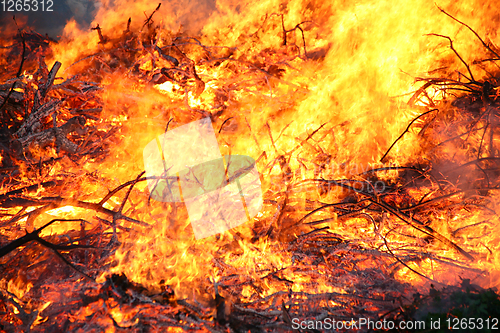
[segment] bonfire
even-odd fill
[[[498,330],[500,299],[495,290],[500,282],[498,191],[500,186],[499,115],[500,82],[496,8],[481,3],[360,1],[356,4],[289,1],[285,2],[157,4],[119,1],[102,3],[89,30],[70,20],[59,38],[43,35],[13,20],[12,26],[2,27],[0,81],[0,270],[0,328],[6,332],[212,332],[435,331],[451,329]]]

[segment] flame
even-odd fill
[[[75,212],[75,208],[72,206],[64,206],[59,208],[53,209],[46,213],[54,216],[60,216],[66,214],[73,213]]]
[[[13,294],[17,296],[15,297],[21,298],[33,287],[33,283],[26,280],[26,276],[22,275],[20,275],[17,279],[8,281],[7,290]]]
[[[83,71],[90,77],[99,68],[99,96],[104,107],[99,120],[91,120],[103,132],[119,128],[106,160],[84,160],[79,168],[87,174],[99,174],[100,185],[90,180],[78,190],[66,190],[72,196],[97,202],[112,189],[134,178],[143,170],[142,148],[164,131],[210,115],[222,155],[243,154],[256,159],[266,203],[254,220],[223,234],[200,240],[194,238],[186,208],[180,204],[151,201],[145,182],[137,183],[124,206],[124,191],[115,194],[102,207],[131,213],[148,226],[121,220],[119,226],[129,231],[118,235],[120,246],[113,255],[108,272],[102,273],[97,282],[104,282],[108,273],[124,273],[131,280],[159,292],[159,280],[174,288],[177,297],[194,298],[208,305],[216,286],[231,281],[238,287],[242,301],[248,302],[280,292],[349,293],[356,288],[355,274],[338,277],[342,284],[329,283],[336,265],[345,265],[350,273],[365,269],[371,271],[391,265],[392,250],[406,259],[393,269],[398,282],[421,286],[429,282],[416,271],[433,280],[456,284],[464,270],[459,263],[460,255],[401,222],[393,212],[385,213],[376,221],[365,214],[344,217],[325,209],[314,215],[320,226],[329,227],[328,235],[341,241],[354,240],[362,248],[387,250],[384,257],[374,259],[350,244],[341,249],[314,255],[324,259],[318,264],[295,253],[297,248],[305,247],[310,225],[294,223],[311,211],[310,203],[348,202],[357,198],[343,190],[305,187],[310,179],[348,179],[362,187],[368,182],[367,172],[377,168],[394,168],[376,176],[382,186],[394,185],[400,174],[397,166],[422,164],[433,158],[442,162],[435,170],[417,170],[427,174],[444,170],[448,161],[467,163],[471,152],[451,141],[435,149],[426,148],[467,131],[468,122],[452,126],[445,121],[432,127],[429,142],[423,144],[419,137],[425,128],[412,128],[394,147],[387,161],[380,162],[381,156],[415,118],[439,104],[445,105],[452,96],[446,93],[447,82],[427,87],[411,107],[406,102],[421,86],[420,78],[441,74],[456,78],[458,71],[465,72],[463,64],[450,49],[448,41],[435,35],[451,36],[457,51],[469,65],[487,53],[468,30],[442,13],[439,7],[464,20],[492,45],[500,43],[497,33],[498,15],[495,2],[441,0],[438,7],[431,1],[309,1],[291,0],[285,3],[277,0],[233,2],[222,0],[213,3],[197,1],[163,3],[154,17],[159,27],[154,38],[148,35],[148,28],[135,13],[152,13],[150,1],[103,1],[95,17],[104,37],[93,31],[81,31],[74,20],[67,23],[61,42],[53,46],[53,58],[47,63],[62,62],[61,77],[64,81]],[[477,261],[470,263],[471,271],[490,273],[477,279],[483,288],[499,285],[498,217],[487,211],[471,210],[457,198],[457,208],[446,211],[434,210],[424,217],[436,232],[477,254]],[[154,43],[131,47],[140,49],[139,56],[129,58],[109,46],[115,41],[127,44],[125,18],[132,17],[131,31],[140,31],[142,37],[155,39]],[[430,182],[389,198],[397,205],[413,204],[437,191],[437,184]],[[47,211],[37,226],[55,217],[73,218],[81,216],[93,221],[93,213],[83,208],[65,206]],[[110,306],[109,313],[118,324],[135,325],[137,311]],[[87,228],[79,222],[55,224],[41,233],[41,237]],[[71,315],[82,320],[105,306],[102,299]],[[21,298],[33,285],[10,280],[9,288]],[[488,77],[488,66],[474,66],[478,80]],[[499,206],[499,194],[490,195],[492,210]],[[492,235],[477,240],[466,229]],[[388,270],[375,272],[380,280],[389,275]],[[102,324],[112,332],[113,323],[108,319]],[[382,191],[374,186],[368,189],[378,196]],[[481,141],[477,132],[470,140]],[[356,258],[356,266],[345,263]],[[105,232],[116,232],[108,225]]]
[[[36,318],[34,322],[31,324],[30,328],[32,329],[37,326],[44,323],[45,322],[50,318],[46,317],[44,318],[39,314],[44,310],[49,307],[52,303],[51,301],[44,303],[38,310],[38,313]]]

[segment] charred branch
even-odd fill
[[[496,56],[496,59],[490,59],[495,61],[497,60],[500,60],[500,56],[487,44],[484,41],[470,26],[461,21],[454,17],[438,6],[436,5],[440,11],[455,21],[466,27],[477,37],[484,47],[494,55]]]
[[[144,27],[149,26],[152,22],[152,18],[155,13],[160,9],[161,5],[161,3],[159,3],[155,10],[149,15],[145,21],[142,28],[144,29]]]
[[[108,39],[108,38],[103,35],[101,27],[97,23],[96,27],[91,28],[91,30],[96,30],[98,34],[100,42],[100,44],[103,44],[107,43]]]
[[[85,134],[84,126],[86,121],[84,117],[80,116],[77,116],[70,119],[63,125],[47,129],[43,131],[33,134],[24,136],[18,139],[18,141],[24,150],[31,145],[41,147],[39,148],[44,148],[50,144],[56,144],[57,147],[67,152],[72,154],[76,153],[78,146],[67,138],[67,135],[73,132],[77,132],[79,134]]]
[[[465,258],[472,261],[474,257],[462,249],[457,245],[437,232],[432,228],[426,225],[412,216],[408,216],[400,210],[384,201],[379,197],[359,189],[342,181],[318,179],[305,180],[304,182],[313,181],[341,187],[360,194],[366,197],[368,201],[375,205],[380,207],[386,211],[389,212],[397,217],[402,221],[415,229],[436,239],[459,253]],[[333,204],[330,206],[336,206],[342,204]],[[323,206],[322,209],[327,207]]]
[[[59,251],[66,251],[74,249],[87,248],[93,248],[92,246],[80,245],[81,244],[65,245],[60,245],[51,243],[43,239],[39,236],[40,232],[49,226],[56,222],[73,221],[80,221],[87,222],[80,219],[66,220],[68,219],[53,219],[40,228],[33,231],[20,238],[19,238],[0,248],[0,258],[10,253],[16,249],[21,247],[32,241],[34,241],[54,251],[55,254],[66,263],[66,264],[79,273],[92,280],[94,280],[85,273],[80,270],[68,261]]]
[[[450,46],[451,49],[464,65],[467,69],[468,72],[470,76],[468,79],[469,81],[474,82],[476,81],[471,71],[469,66],[463,59],[453,46],[453,43],[450,37],[437,34],[428,34],[431,36],[435,36],[444,38],[449,40]]]
[[[438,111],[438,109],[434,109],[426,112],[413,119],[408,125],[407,127],[399,137],[395,140],[384,154],[380,160],[380,162],[384,162],[385,157],[386,158],[390,151],[395,145],[404,135],[404,134],[408,132],[412,124],[417,120],[425,115],[426,115],[432,112]]]
[[[286,46],[287,44],[287,34],[294,31],[299,30],[301,33],[303,45],[304,52],[304,56],[307,57],[307,52],[305,38],[304,31],[301,26],[302,24],[309,23],[313,23],[310,21],[305,21],[297,24],[294,28],[290,29],[289,30],[285,29],[284,20],[284,16],[285,15],[281,14],[281,19],[283,34],[283,45]]]
[[[24,62],[25,60],[26,46],[26,42],[24,36],[24,31],[21,31],[20,35],[22,42],[23,49],[22,47],[22,49],[21,60],[18,71],[16,75],[17,79],[21,76]],[[6,95],[0,95],[3,99],[2,104],[0,104],[0,111],[5,107],[12,94],[14,93],[14,90],[18,81],[17,80],[12,83],[12,84]],[[16,117],[11,110],[6,110],[9,115],[12,121],[16,121]],[[18,102],[22,99],[19,97],[17,98],[13,98]]]

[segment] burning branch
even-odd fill
[[[488,273],[485,268],[497,249],[489,238],[499,222],[495,210],[500,179],[498,172],[498,79],[494,74],[486,80],[463,60],[448,36],[450,47],[469,73],[453,77],[416,78],[423,83],[407,104],[424,108],[389,147],[379,162],[394,161],[385,165],[372,160],[392,134],[374,122],[390,118],[371,115],[361,122],[357,107],[370,107],[370,99],[383,106],[383,90],[359,83],[368,96],[358,100],[344,72],[381,74],[378,62],[373,68],[359,67],[351,54],[358,46],[364,51],[379,45],[359,45],[367,37],[356,32],[354,16],[339,20],[343,26],[325,26],[336,19],[317,17],[322,26],[304,27],[315,16],[301,18],[293,29],[285,29],[284,15],[268,14],[282,19],[249,34],[245,31],[234,34],[240,39],[226,41],[230,48],[219,41],[226,36],[188,36],[156,27],[152,17],[160,12],[160,4],[134,29],[131,18],[109,39],[96,24],[100,43],[78,54],[62,75],[76,74],[55,85],[61,65],[57,60],[49,71],[42,54],[31,55],[24,33],[17,46],[23,45],[23,59],[17,76],[0,83],[1,109],[11,113],[0,119],[5,135],[0,136],[2,191],[0,197],[1,249],[3,285],[0,298],[1,326],[11,331],[22,328],[44,331],[160,330],[175,326],[178,330],[280,332],[293,330],[294,318],[325,318],[333,316],[345,324],[355,317],[402,319],[422,278],[436,284],[448,284],[448,270],[474,278]],[[194,238],[190,225],[189,210],[180,202],[164,202],[152,196],[161,181],[179,179],[174,175],[149,176],[142,171],[141,149],[146,141],[156,142],[162,155],[157,164],[164,166],[183,157],[165,158],[170,141],[157,142],[157,132],[201,119],[210,118],[221,154],[230,155],[238,148],[254,156],[263,186],[262,209],[251,218],[246,204],[244,213],[250,221],[230,231],[201,241]],[[309,45],[331,45],[336,43],[318,36],[348,30],[347,47],[323,48],[346,68],[323,63],[306,48],[305,31],[311,28]],[[275,45],[283,32],[283,45],[290,44],[290,32],[301,33],[305,58],[288,47]],[[224,173],[229,185],[239,180],[254,166]],[[231,209],[216,208],[225,221],[234,220]],[[203,178],[190,168],[196,186],[206,189]],[[207,153],[207,147],[195,147],[195,158]],[[52,250],[66,265],[53,265]],[[436,97],[439,92],[454,100],[445,102]],[[364,60],[389,58],[385,52]],[[416,138],[405,136],[412,129],[418,130]],[[480,293],[469,281],[462,286]],[[402,147],[411,139],[411,151]],[[314,80],[303,75],[319,73]],[[158,181],[150,188],[144,181]],[[262,19],[253,18],[251,28]],[[284,3],[282,12],[292,12]],[[238,184],[240,198],[245,189]],[[205,213],[216,209],[208,204]],[[65,222],[59,231],[56,222]],[[334,53],[347,48],[347,54]]]
[[[287,35],[288,33],[296,30],[300,30],[302,37],[304,52],[304,56],[307,57],[307,54],[306,45],[304,32],[301,26],[302,24],[309,23],[313,23],[310,21],[306,21],[298,23],[294,28],[290,29],[289,30],[285,29],[284,20],[284,15],[280,13],[283,32],[283,45],[286,46],[287,44]]]
[[[386,158],[390,151],[394,146],[404,135],[404,134],[408,132],[412,124],[417,120],[425,115],[426,115],[432,112],[438,111],[438,109],[433,109],[423,113],[415,118],[410,122],[405,130],[391,145],[388,149],[384,154],[380,160],[380,162],[383,162],[385,158]]]
[[[16,76],[18,78],[21,76],[22,72],[23,65],[25,60],[26,47],[26,43],[24,37],[24,31],[21,31],[20,35],[21,37],[23,48],[21,56],[21,60],[19,68],[17,73]],[[14,90],[15,86],[18,81],[14,81],[8,92],[0,106],[0,111],[4,108],[7,102]],[[15,118],[11,116],[12,120],[15,120]]]
[[[67,139],[67,134],[74,132],[81,134],[85,133],[84,127],[85,123],[85,118],[81,116],[70,118],[65,124],[57,127],[50,128],[40,132],[22,137],[18,141],[22,147],[26,148],[30,145],[34,145],[43,148],[52,143],[56,143],[58,149],[60,148],[68,152],[73,154],[77,152],[78,147],[79,146]]]
[[[299,185],[312,181],[341,187],[360,194],[366,197],[369,202],[380,207],[394,215],[404,222],[417,230],[434,238],[458,252],[465,258],[469,260],[474,260],[474,257],[469,254],[451,241],[420,221],[411,216],[406,215],[398,209],[388,204],[377,195],[367,193],[363,190],[359,190],[353,186],[349,185],[342,181],[318,179],[313,179],[309,180],[306,180],[298,184]],[[337,203],[339,204],[331,204],[321,208],[339,206],[343,204]]]
[[[451,18],[455,21],[468,28],[480,41],[485,48],[489,50],[492,54],[496,56],[497,59],[490,59],[493,61],[500,60],[500,55],[499,55],[487,45],[484,41],[470,26],[459,20],[454,17],[438,6],[436,5],[440,11],[446,15]]]
[[[42,230],[56,222],[71,221],[76,221],[80,222],[87,223],[85,220],[79,219],[53,219],[40,228],[36,229],[32,232],[28,233],[24,236],[15,240],[8,244],[0,248],[0,258],[8,254],[18,248],[23,246],[27,243],[34,241],[50,249],[69,266],[77,272],[81,274],[91,280],[93,280],[91,277],[76,267],[67,260],[59,251],[65,251],[74,249],[87,248],[93,248],[92,246],[80,245],[82,244],[62,245],[54,244],[44,240],[38,235]],[[80,240],[74,240],[75,242]]]
[[[453,46],[453,43],[450,37],[437,34],[427,34],[430,36],[435,36],[444,38],[449,40],[450,46],[451,49],[464,65],[467,69],[469,73],[470,77],[471,78],[468,78],[464,75],[469,81],[474,82],[476,81],[468,64],[467,64],[455,49]]]
[[[142,28],[147,27],[145,26],[150,26],[153,15],[160,9],[161,5],[161,3],[159,3],[155,10],[151,13],[152,14],[148,16],[145,22],[146,23],[144,23]]]
[[[100,44],[105,44],[108,40],[108,38],[103,35],[101,27],[97,23],[96,27],[91,28],[91,30],[96,30],[98,34],[100,42]]]

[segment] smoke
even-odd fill
[[[153,2],[149,1],[119,0],[106,0],[102,1],[93,21],[95,25],[97,23],[104,28],[115,28],[124,27],[129,17],[132,21],[132,28],[141,27],[154,11],[153,21],[163,27],[172,31],[182,31],[188,34],[198,34],[206,23],[210,16],[216,9],[215,0],[190,0],[182,1],[178,0],[164,1],[157,1]],[[160,6],[156,12],[155,10],[160,3]]]
[[[100,3],[89,0],[80,0],[50,1],[46,0],[44,1],[33,1],[27,2],[27,6],[20,11],[16,9],[15,4],[11,7],[6,0],[5,9],[0,11],[0,36],[7,36],[19,29],[32,30],[44,35],[46,34],[53,39],[59,39],[65,26],[70,20],[74,20],[80,28],[84,30],[89,28],[91,22]]]

